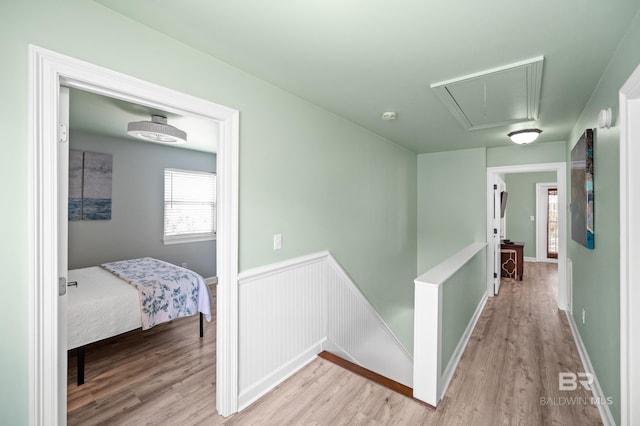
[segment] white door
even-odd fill
[[[506,185],[504,181],[500,176],[496,176],[493,187],[493,198],[494,202],[493,215],[493,232],[492,237],[493,265],[494,265],[493,270],[494,296],[498,294],[500,288],[501,262],[501,236],[504,235],[503,224],[504,221],[501,215],[501,207],[502,203],[501,196],[502,192],[506,190]]]
[[[58,247],[57,251],[58,257],[58,282],[59,286],[58,311],[58,425],[66,425],[67,405],[67,298],[68,260],[68,169],[69,147],[69,87],[60,87],[58,127],[58,210]]]

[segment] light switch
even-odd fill
[[[530,216],[530,221],[534,222],[535,221],[535,217],[534,216]]]
[[[274,250],[278,250],[282,248],[282,235],[280,234],[274,234],[273,239],[273,244]]]

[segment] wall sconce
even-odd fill
[[[599,128],[607,128],[607,129],[611,128],[612,124],[612,109],[610,108],[606,108],[608,109],[604,109],[600,110],[598,117],[598,124]]]

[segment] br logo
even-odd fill
[[[572,391],[578,389],[578,382],[585,390],[592,391],[591,385],[593,384],[593,374],[586,372],[572,373],[574,372],[559,372],[559,391]]]

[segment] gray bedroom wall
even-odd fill
[[[555,172],[532,172],[530,173],[514,173],[505,175],[505,181],[508,194],[507,206],[505,215],[506,219],[506,236],[510,241],[525,242],[524,255],[526,257],[536,258],[536,222],[530,220],[531,215],[536,219],[536,183],[545,183],[556,182],[557,178]]]
[[[112,218],[108,221],[69,221],[69,268],[73,269],[97,265],[105,262],[149,256],[178,265],[186,262],[189,268],[205,277],[216,276],[216,250],[215,241],[167,245],[162,244],[163,222],[164,168],[216,172],[216,155],[212,154],[149,143],[106,137],[82,131],[70,131],[70,149],[113,154]]]

